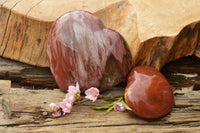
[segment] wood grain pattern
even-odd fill
[[[45,68],[33,66],[18,62],[11,60],[5,59],[1,57],[0,58],[0,79],[6,79],[14,81],[12,82],[17,82],[18,84],[25,85],[33,86],[37,88],[37,85],[39,88],[50,87],[48,88],[53,88],[57,87],[57,85],[51,72],[49,68]]]
[[[8,79],[18,83],[22,85],[35,86],[36,88],[40,88],[45,87],[53,88],[57,87],[56,83],[53,77],[49,68],[45,68],[37,67],[25,64],[2,58],[0,58],[0,79]],[[194,90],[196,87],[196,90],[200,90],[200,79],[198,75],[200,75],[200,60],[198,57],[192,56],[188,56],[190,57],[185,57],[169,63],[164,66],[161,70],[162,73],[166,76],[170,83],[171,84],[176,87],[189,87],[193,85],[194,83]],[[190,77],[186,77],[188,76],[188,73]]]
[[[27,16],[30,11],[24,12],[24,15],[21,15],[14,11],[12,10],[22,1],[6,1],[1,5],[0,16],[0,26],[2,27],[0,30],[0,35],[1,41],[0,39],[1,44],[0,53],[1,56],[15,60],[16,60],[30,64],[34,64],[30,62],[34,62],[35,65],[40,64],[43,66],[48,63],[46,59],[46,46],[46,42],[48,33],[51,26],[51,22],[46,22],[38,21],[34,19],[29,19]],[[6,7],[11,7],[9,8]]]
[[[0,119],[1,117],[0,126],[0,131],[3,132],[61,132],[117,132],[176,132],[195,132],[199,131],[200,127],[200,114],[199,110],[200,106],[199,99],[200,95],[199,91],[188,91],[187,93],[183,91],[175,91],[175,98],[176,104],[171,113],[164,117],[158,120],[150,121],[144,120],[137,117],[130,112],[114,112],[113,110],[110,114],[105,114],[105,112],[92,110],[88,107],[93,106],[99,106],[107,103],[103,100],[98,100],[97,102],[93,103],[89,101],[84,101],[77,105],[76,104],[72,110],[72,113],[63,117],[59,118],[53,118],[50,114],[49,106],[48,106],[50,102],[58,102],[63,99],[65,94],[61,92],[57,89],[53,90],[30,90],[19,88],[11,88],[10,91],[6,90],[0,92],[4,95],[0,95]],[[113,95],[118,95],[123,94],[124,88],[122,87],[118,87],[112,90],[112,94]],[[102,93],[104,96],[109,95],[111,92]],[[43,112],[47,112],[47,115],[43,115]]]
[[[51,116],[48,104],[52,102],[59,103],[64,98],[65,94],[58,89],[50,90],[46,89],[38,90],[30,89],[30,87],[20,88],[10,88],[10,82],[3,81],[7,84],[0,88],[0,132],[50,132],[121,132],[188,132],[195,133],[200,130],[200,81],[200,59],[194,56],[189,57],[185,57],[165,65],[161,71],[166,76],[173,88],[175,99],[175,106],[170,114],[158,120],[150,121],[141,119],[129,112],[111,112],[109,115],[104,112],[92,110],[88,107],[93,106],[100,106],[108,103],[101,99],[96,102],[83,101],[79,104],[74,106],[72,113],[60,118],[54,118]],[[104,92],[100,92],[104,96],[119,96],[123,95],[125,87],[125,83]],[[48,115],[42,115],[44,111],[46,113]],[[48,78],[45,79],[48,83]],[[14,71],[18,69],[11,69]],[[23,68],[22,64],[20,68]],[[31,70],[30,65],[29,68]]]
[[[4,57],[22,62],[33,65],[41,66],[45,67],[49,65],[48,64],[46,53],[46,46],[48,33],[51,26],[53,22],[60,16],[66,12],[73,10],[86,10],[94,13],[94,12],[98,11],[107,6],[118,1],[114,0],[101,2],[90,0],[88,1],[80,0],[76,2],[74,1],[68,1],[62,0],[58,2],[54,0],[53,1],[43,0],[38,1],[38,0],[34,2],[30,0],[26,1],[21,0],[15,1],[17,0],[7,0],[5,1],[0,1],[1,6],[0,7],[0,27],[1,25],[0,34],[1,41],[0,55]],[[24,9],[24,4],[26,6]]]
[[[199,9],[200,2],[197,0],[186,1],[176,0],[173,3],[169,1],[135,0],[113,0],[109,1],[105,0],[101,1],[95,0],[90,0],[86,1],[82,0],[68,0],[70,1],[61,0],[58,2],[55,0],[47,1],[49,0],[34,0],[36,1],[28,0],[0,0],[0,26],[2,27],[0,30],[0,55],[4,57],[34,65],[48,67],[48,63],[46,55],[46,41],[49,30],[53,21],[61,15],[68,11],[75,10],[87,10],[97,15],[102,21],[104,25],[117,31],[122,35],[129,45],[133,58],[133,65],[146,64],[160,70],[164,64],[177,59],[181,57],[195,54],[196,56],[200,57],[199,29],[200,21],[200,7]]]
[[[191,24],[190,24],[183,28],[177,36],[171,37],[156,37],[148,40],[142,43],[141,47],[138,54],[137,61],[136,65],[146,65],[151,66],[159,70],[165,65],[165,64],[185,56],[189,56],[195,54],[198,58],[198,48],[200,36],[199,30],[200,32],[200,22],[196,22]]]

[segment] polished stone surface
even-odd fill
[[[143,118],[150,119],[154,119],[159,118],[165,115],[170,112],[170,111],[174,105],[174,99],[173,92],[166,78],[158,71],[150,67],[146,66],[137,66],[131,70],[131,72],[128,77],[127,86],[125,92],[125,98],[126,102],[135,114]]]
[[[97,17],[92,14],[88,12],[82,11],[73,11],[65,14],[56,20],[57,21],[53,24],[48,37],[47,52],[49,60],[50,67],[53,74],[57,83],[61,90],[66,92],[69,85],[73,85],[77,82],[79,83],[82,91],[90,87],[96,87],[104,89],[107,89],[112,87],[124,80],[128,72],[131,68],[132,61],[131,54],[128,47],[125,42],[119,34],[113,30],[106,28],[103,24]]]

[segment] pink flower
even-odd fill
[[[113,103],[115,104],[114,109],[114,111],[125,111],[126,109],[121,102],[117,102],[119,103]]]
[[[70,93],[74,93],[75,95],[78,91],[80,93],[81,92],[79,86],[79,85],[77,81],[76,86],[72,86],[72,85],[68,87],[68,92]]]
[[[84,97],[93,101],[93,102],[96,101],[99,94],[99,90],[97,88],[93,87],[92,87],[87,90],[85,92],[86,96]]]
[[[66,100],[63,100],[60,104],[61,109],[62,107],[63,115],[65,115],[66,113],[70,113],[72,108],[72,103],[71,105],[70,101]]]
[[[76,99],[75,98],[75,94],[73,93],[67,93],[64,100],[62,101],[70,101],[68,102],[73,103]]]
[[[49,105],[52,110],[53,114],[51,114],[55,117],[60,117],[61,115],[61,109],[54,103],[53,103],[49,104]]]

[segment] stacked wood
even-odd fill
[[[73,10],[85,10],[93,13],[98,16],[104,25],[119,32],[127,42],[131,50],[133,58],[134,64],[144,64],[152,66],[159,69],[166,63],[181,57],[194,54],[200,57],[200,44],[198,43],[200,23],[200,7],[199,9],[200,2],[197,0],[188,1],[176,0],[175,1],[143,0],[138,1],[136,0],[112,0],[108,1],[90,0],[86,1],[82,0],[68,0],[70,1],[61,0],[58,2],[55,0],[50,1],[46,0],[37,0],[33,1],[29,0],[24,1],[18,0],[1,0],[0,15],[0,40],[1,44],[0,55],[4,57],[34,65],[47,67],[48,63],[46,55],[46,43],[49,30],[52,24],[58,17],[67,12]]]
[[[112,0],[108,1],[90,0],[87,1],[83,0],[67,0],[69,1],[62,0],[58,1],[54,0],[49,1],[47,0],[34,0],[36,1],[28,0],[24,1],[20,0],[1,0],[0,3],[0,55],[6,58],[42,67],[48,67],[49,65],[47,60],[46,49],[47,38],[51,25],[58,17],[67,12],[73,10],[85,10],[95,14],[103,23],[107,27],[115,30],[120,33],[129,46],[133,60],[133,66],[138,65],[148,65],[160,70],[168,62],[175,60],[184,56],[195,55],[200,58],[200,32],[199,34],[200,26],[200,1],[196,0],[187,1],[177,0],[173,1],[145,0]]]

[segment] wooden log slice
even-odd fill
[[[137,38],[132,38],[132,35],[135,35],[137,31],[135,28],[136,26],[136,15],[133,7],[127,0],[123,1],[117,0],[105,0],[101,1],[97,0],[67,0],[59,0],[59,2],[55,0],[47,1],[49,0],[34,0],[36,1],[28,0],[25,1],[21,0],[11,0],[5,1],[1,0],[0,3],[0,41],[1,48],[0,49],[0,55],[4,57],[22,62],[29,64],[44,67],[49,67],[46,51],[47,37],[52,24],[56,19],[65,13],[69,11],[76,10],[83,10],[88,11],[97,15],[104,24],[106,26],[119,32],[124,37],[128,44],[136,42]]]
[[[94,0],[90,0],[86,1],[82,0],[71,0],[67,1],[63,0],[58,1],[54,0],[49,1],[47,0],[34,0],[36,1],[28,0],[25,1],[21,0],[0,0],[0,45],[1,45],[0,52],[1,56],[29,64],[40,66],[49,66],[46,54],[46,43],[49,30],[52,24],[58,17],[67,12],[73,10],[85,10],[96,14],[106,27],[116,30],[124,37],[130,47],[133,58],[133,65],[140,64],[152,66],[159,69],[166,63],[181,57],[194,54],[199,57],[200,55],[200,45],[197,40],[199,39],[200,1],[196,0],[187,1],[177,0],[173,1],[145,0],[126,0],[122,1],[118,0],[102,1]]]

